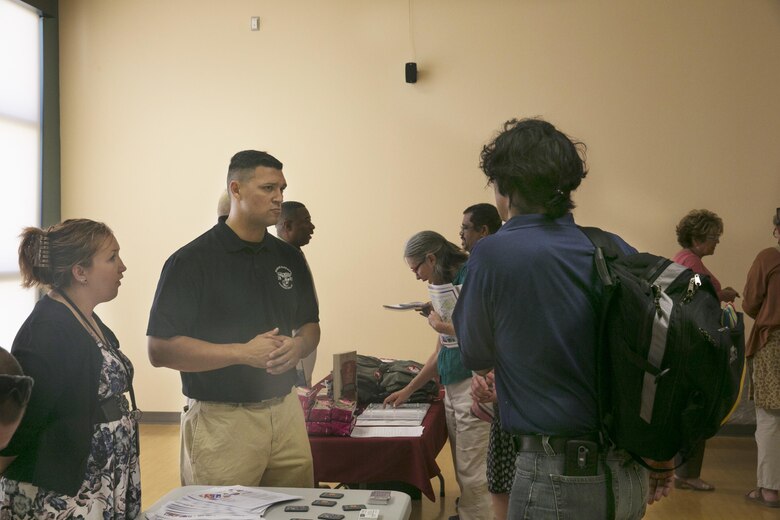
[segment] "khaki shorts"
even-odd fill
[[[256,403],[227,403],[191,400],[189,408],[181,417],[181,452],[180,465],[182,485],[235,485],[281,487],[313,487],[313,462],[302,410],[295,391],[284,397]]]

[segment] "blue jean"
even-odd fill
[[[512,520],[527,519],[552,519],[603,520],[608,518],[608,479],[606,467],[610,468],[616,520],[641,519],[645,514],[648,485],[648,472],[623,451],[610,451],[600,454],[598,475],[592,476],[564,476],[564,454],[556,454],[550,446],[546,445],[547,452],[522,452],[517,455],[515,466],[515,479],[510,496],[508,518]]]

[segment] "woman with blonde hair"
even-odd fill
[[[72,219],[45,229],[31,227],[23,231],[18,253],[24,287],[46,287],[50,290],[39,301],[16,335],[11,351],[27,374],[35,380],[25,416],[7,448],[0,452],[0,517],[37,518],[133,519],[139,514],[141,502],[137,415],[130,407],[124,393],[129,391],[133,402],[132,386],[133,368],[128,358],[120,351],[118,339],[93,311],[95,307],[116,297],[126,268],[119,255],[119,246],[112,232],[105,224],[84,219]]]

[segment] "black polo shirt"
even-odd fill
[[[281,334],[292,336],[292,331],[308,323],[319,321],[318,308],[311,276],[301,252],[268,233],[260,244],[243,242],[227,224],[223,216],[214,227],[173,254],[164,265],[150,313],[147,335],[162,338],[186,336],[220,344],[246,342],[258,335],[278,327]],[[183,394],[193,399],[224,402],[254,402],[288,394],[296,379],[296,371],[292,370],[280,375],[269,375],[266,370],[243,365],[202,372],[181,372]]]

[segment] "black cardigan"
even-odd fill
[[[5,477],[22,482],[28,482],[44,489],[72,496],[76,495],[84,480],[98,406],[98,387],[103,358],[99,348],[92,337],[65,305],[44,296],[38,303],[17,334],[11,351],[21,365],[26,375],[33,377],[35,382],[25,416],[8,447],[0,452],[2,456],[18,456],[4,472]],[[94,315],[96,321],[107,339],[118,345],[115,335]]]

